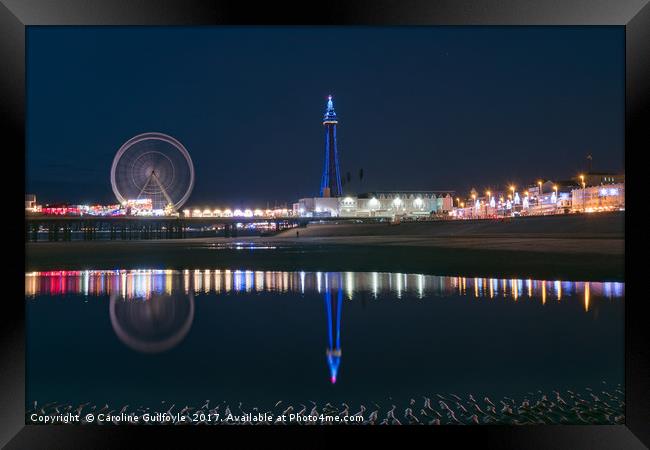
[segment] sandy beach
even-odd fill
[[[600,280],[624,280],[624,212],[603,214],[518,218],[505,221],[450,221],[392,224],[311,224],[306,228],[288,230],[272,237],[206,238],[175,240],[49,242],[26,244],[26,270],[137,268],[234,268],[268,270],[378,271],[421,273],[440,275],[492,276],[546,279]]]

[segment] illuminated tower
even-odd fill
[[[340,334],[341,313],[343,300],[343,291],[340,278],[337,293],[337,298],[335,302],[332,295],[332,289],[328,285],[327,274],[325,280],[326,284],[325,291],[325,298],[327,318],[328,336],[328,346],[326,352],[327,360],[330,372],[330,379],[332,384],[336,383],[341,357]]]
[[[327,107],[323,120],[323,124],[325,127],[325,159],[320,191],[321,197],[338,197],[342,195],[342,187],[339,166],[339,162],[336,138],[336,133],[338,121],[334,108],[331,94],[328,98]]]

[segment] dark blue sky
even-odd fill
[[[122,143],[138,133],[157,131],[173,135],[188,148],[196,168],[196,185],[188,205],[222,205],[282,203],[318,193],[323,160],[324,136],[321,122],[327,95],[332,93],[339,118],[339,147],[342,172],[364,170],[364,186],[352,185],[353,190],[426,189],[469,190],[543,178],[568,178],[585,167],[585,154],[592,152],[594,170],[624,170],[624,29],[620,27],[456,27],[254,28],[28,27],[28,112],[27,189],[43,202],[113,202],[109,176],[113,156]]]

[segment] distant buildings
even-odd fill
[[[136,215],[152,215],[151,200],[137,200],[125,202],[125,205],[115,204],[104,205],[98,204],[83,205],[61,204],[52,204],[40,205],[36,204],[35,196],[31,195],[26,195],[26,202],[25,209],[27,214],[39,214],[53,216],[113,216]]]
[[[450,214],[457,219],[470,219],[559,214],[625,210],[624,179],[624,174],[598,173],[586,173],[565,181],[544,181],[540,180],[522,189],[512,185],[506,191],[486,192],[486,196],[480,196],[474,189],[469,199],[457,199],[457,206]]]
[[[624,183],[614,183],[575,189],[572,192],[572,209],[576,212],[595,212],[615,210],[625,208],[625,187]]]
[[[625,175],[608,172],[587,172],[587,173],[571,178],[576,184],[580,184],[584,183],[586,187],[602,185],[609,184],[616,184],[625,182]]]
[[[36,212],[40,212],[40,207],[41,206],[36,203],[36,196],[33,194],[26,194],[25,197],[25,208],[26,212],[30,212],[31,213]]]

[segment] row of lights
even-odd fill
[[[516,185],[512,185],[507,189],[513,193],[508,195],[508,199],[513,199],[516,193]],[[537,183],[539,187],[539,192],[538,196],[542,196],[542,188],[543,182],[539,180]],[[465,204],[464,202],[461,202],[459,197],[455,198],[459,207],[464,208]],[[584,175],[580,175],[583,190],[585,188]],[[486,190],[486,195],[490,200],[492,194],[490,190]],[[558,186],[554,184],[553,189],[557,197],[558,190]],[[477,196],[473,193],[471,197],[473,201],[476,201]],[[524,193],[525,197],[529,197],[529,192],[527,189]],[[503,197],[499,200],[503,203]]]
[[[417,197],[413,202],[413,206],[416,208],[421,208],[424,206],[424,202],[421,198]],[[392,203],[395,208],[399,208],[401,207],[403,202],[402,201],[399,197],[398,197],[394,199]],[[370,202],[375,205],[379,206],[379,202],[376,198],[372,198]]]
[[[372,197],[369,201],[369,205],[370,209],[378,209],[380,206],[380,201],[376,197]],[[422,208],[424,205],[424,200],[420,197],[418,197],[413,200],[413,206],[416,208]],[[347,206],[350,207],[354,205],[354,199],[351,197],[345,197],[343,200],[343,207]],[[401,198],[397,197],[391,202],[395,208],[399,208],[402,206],[403,202]]]

